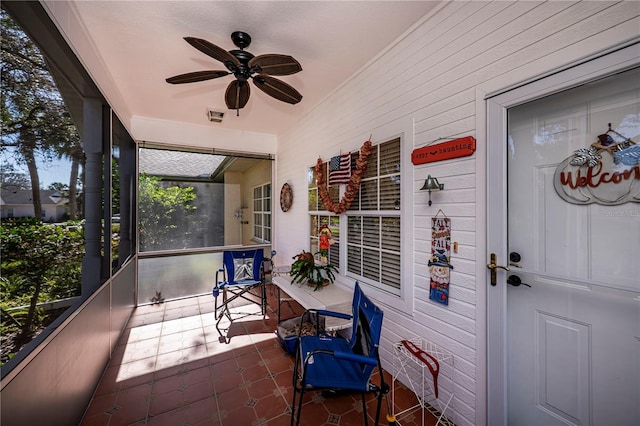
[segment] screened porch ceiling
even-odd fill
[[[272,134],[280,134],[342,84],[351,84],[350,78],[439,3],[435,1],[151,1],[44,1],[51,17],[63,26],[75,19],[79,21],[78,30],[65,36],[109,102],[116,110],[125,124],[133,117],[141,117],[215,127],[224,129]],[[166,77],[194,71],[225,69],[224,65],[200,52],[182,39],[187,36],[202,38],[227,50],[236,49],[229,35],[237,30],[249,33],[253,42],[245,49],[255,55],[270,53],[291,55],[301,63],[303,70],[297,74],[278,77],[298,90],[304,97],[298,105],[292,105],[275,100],[258,89],[251,83],[250,99],[239,115],[227,109],[224,100],[225,89],[234,77],[229,75],[212,80],[174,86],[165,82]],[[226,113],[222,123],[208,122],[207,108]]]

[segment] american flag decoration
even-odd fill
[[[351,153],[341,154],[341,155],[332,157],[329,163],[329,177],[328,184],[331,185],[348,184],[350,180],[351,174]]]

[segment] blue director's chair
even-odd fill
[[[382,398],[389,392],[389,386],[385,382],[378,351],[383,317],[383,312],[364,295],[358,283],[356,281],[351,315],[323,310],[307,310],[317,314],[316,317],[329,316],[353,320],[351,337],[347,339],[323,334],[319,332],[311,336],[299,336],[299,340],[293,374],[293,401],[291,407],[291,425],[299,425],[304,394],[311,390],[332,391],[352,391],[361,393],[364,416],[364,425],[368,424],[365,395],[374,392],[377,402],[375,425],[379,422]],[[372,383],[371,376],[377,366],[380,384]]]
[[[225,316],[231,324],[233,320],[230,308],[232,303],[241,299],[259,305],[263,316],[266,314],[266,295],[264,273],[264,255],[262,249],[223,251],[223,267],[217,271],[213,293],[215,309],[216,328],[220,334],[219,341],[225,343],[229,343],[228,328],[223,332],[219,324]],[[244,317],[249,314],[239,314]]]

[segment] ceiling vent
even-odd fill
[[[222,121],[224,116],[224,112],[215,111],[208,108],[207,112],[207,116],[209,121],[219,123],[223,122]]]

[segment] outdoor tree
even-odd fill
[[[69,202],[69,215],[71,220],[74,220],[78,218],[78,189],[81,184],[79,177],[80,165],[84,165],[85,161],[85,155],[79,139],[71,141],[71,144],[64,144],[57,147],[58,158],[67,158],[71,160],[70,176],[69,181],[67,195]]]
[[[55,83],[44,58],[37,47],[5,11],[0,11],[1,29],[1,79],[2,101],[0,107],[0,149],[5,153],[13,153],[15,164],[25,164],[30,178],[35,217],[41,217],[40,180],[37,164],[38,159],[47,163],[57,158],[66,157],[74,162],[80,162],[83,158],[80,147],[80,137]],[[73,204],[78,171],[75,176],[70,176],[70,203]]]
[[[141,173],[139,180],[139,215],[140,245],[141,251],[161,250],[165,249],[186,248],[188,245],[191,229],[196,229],[199,219],[196,212],[197,207],[192,204],[196,197],[193,187],[182,188],[178,186],[162,187],[159,178]]]
[[[5,162],[0,167],[0,186],[2,189],[21,190],[27,190],[31,188],[29,177],[24,173],[17,170],[16,169],[13,164]]]
[[[62,297],[78,296],[81,285],[81,260],[84,253],[84,240],[81,230],[75,231],[56,226],[44,225],[35,218],[2,222],[0,229],[0,248],[2,252],[2,274],[6,280],[2,296],[3,302],[22,303],[27,297],[28,311],[20,321],[21,327],[17,340],[18,347],[30,340],[38,324],[37,317],[37,305],[46,290],[47,296]]]
[[[67,184],[59,182],[53,182],[46,188],[49,190],[54,190],[60,192],[63,196],[67,197],[69,188]]]
[[[120,169],[118,160],[115,156],[111,156],[111,174],[112,202],[113,214],[120,214]]]

